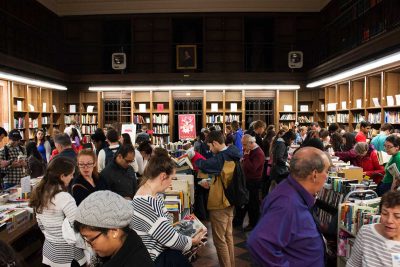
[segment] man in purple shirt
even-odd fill
[[[264,202],[262,216],[259,222],[250,235],[248,239],[248,246],[249,250],[256,262],[263,266],[308,267],[320,267],[324,266],[325,260],[325,244],[323,238],[315,221],[311,210],[315,202],[315,197],[321,189],[326,181],[330,164],[328,157],[323,151],[312,147],[305,147],[297,151],[290,162],[290,169],[291,175],[284,181],[279,184],[268,196]]]

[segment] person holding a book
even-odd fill
[[[132,204],[134,210],[130,226],[140,236],[156,266],[191,266],[188,260],[182,253],[188,251],[192,246],[199,245],[206,232],[201,230],[191,237],[180,234],[175,230],[171,223],[170,218],[161,195],[167,189],[171,186],[173,177],[175,177],[175,163],[167,154],[157,149],[154,154],[150,159],[145,169],[141,185],[133,199]]]
[[[378,195],[381,196],[389,190],[397,188],[399,185],[400,178],[398,175],[400,168],[400,137],[396,135],[392,134],[387,137],[385,143],[385,149],[387,154],[392,156],[391,158],[385,167],[385,175],[380,185],[378,185],[377,190]]]
[[[373,179],[377,184],[381,181],[385,171],[383,166],[379,164],[379,160],[378,158],[377,151],[375,150],[373,145],[369,145],[365,142],[358,142],[354,147],[354,148],[349,151],[335,152],[335,155],[339,157],[339,159],[345,162],[350,161],[352,165],[354,165],[362,168],[365,175]]]
[[[383,195],[380,204],[381,215],[380,219],[380,223],[363,225],[359,231],[356,238],[355,243],[351,250],[351,255],[345,267],[371,267],[375,266],[384,267],[390,267],[398,265],[400,257],[400,191],[395,192],[388,192]]]
[[[130,267],[134,266],[143,267],[152,267],[154,264],[141,239],[135,231],[129,229],[129,225],[133,212],[132,206],[129,201],[110,191],[97,191],[85,198],[79,206],[76,212],[76,216],[74,224],[75,231],[81,234],[87,245],[91,247],[97,256],[96,261],[92,262],[90,266],[115,267]]]

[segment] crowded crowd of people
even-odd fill
[[[362,228],[357,238],[354,252],[349,261],[349,266],[390,266],[391,253],[400,253],[400,229],[399,225],[400,203],[400,177],[394,177],[387,167],[394,164],[400,169],[400,137],[391,124],[382,124],[379,134],[373,134],[370,123],[362,121],[356,132],[347,132],[335,123],[323,130],[317,123],[291,129],[283,125],[278,129],[258,119],[245,132],[238,121],[234,121],[225,129],[214,127],[201,129],[196,140],[184,146],[187,156],[193,164],[195,180],[195,195],[194,212],[199,219],[210,221],[213,240],[220,266],[235,266],[233,227],[250,233],[246,243],[255,263],[264,266],[324,266],[326,262],[326,250],[321,225],[315,218],[313,211],[316,196],[325,184],[333,156],[362,168],[365,175],[378,184],[377,193],[382,197],[382,219],[380,224]],[[178,233],[171,224],[170,218],[161,196],[171,185],[176,173],[176,165],[166,149],[154,147],[151,143],[151,136],[144,131],[138,134],[134,145],[128,134],[120,134],[119,128],[108,128],[106,132],[99,128],[91,136],[92,143],[84,143],[78,126],[74,122],[62,133],[56,132],[50,137],[42,130],[38,130],[34,140],[23,146],[19,131],[13,129],[8,133],[0,127],[0,140],[7,136],[10,141],[0,151],[0,163],[3,189],[7,189],[20,183],[20,179],[28,174],[32,177],[43,177],[32,193],[30,205],[34,210],[38,224],[44,235],[43,254],[43,264],[50,266],[83,266],[90,262],[91,266],[192,266],[183,253],[200,244],[205,237],[207,231],[201,230],[191,238]],[[242,172],[247,195],[232,197],[227,190],[231,184],[239,186],[237,168]],[[363,244],[374,239],[393,241],[393,246],[375,255],[371,244],[365,248]],[[379,164],[378,155],[379,151],[384,151],[392,157],[385,167]]]

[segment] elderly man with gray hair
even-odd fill
[[[280,183],[266,198],[263,205],[263,213],[259,222],[248,238],[248,248],[256,262],[263,266],[304,266],[321,267],[325,265],[325,244],[319,228],[319,224],[315,221],[312,211],[317,193],[321,190],[328,176],[328,172],[330,165],[328,157],[324,152],[313,147],[305,147],[298,150],[290,161],[290,173],[289,177]]]
[[[242,138],[243,155],[242,164],[243,169],[246,179],[246,186],[249,191],[249,202],[246,206],[245,209],[239,212],[242,216],[239,215],[239,223],[241,223],[242,219],[247,211],[249,215],[249,225],[243,230],[248,231],[253,229],[256,225],[259,218],[260,212],[260,191],[262,187],[262,183],[263,171],[265,156],[263,151],[256,142],[256,137],[252,136],[246,133]]]

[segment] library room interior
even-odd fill
[[[1,0],[0,5],[0,156],[0,266],[17,267],[77,267],[191,266],[224,267],[286,266],[301,267],[400,267],[400,0],[297,0],[277,1],[255,0],[172,1],[40,0]]]

